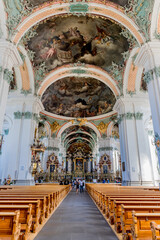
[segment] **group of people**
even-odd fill
[[[60,180],[59,185],[69,185],[69,180],[67,179],[63,179],[65,180]]]
[[[76,188],[76,193],[78,193],[79,192],[79,188],[80,189],[80,193],[84,192],[85,181],[81,179],[77,179],[74,181],[73,179],[72,184],[72,188],[73,190],[75,186]]]

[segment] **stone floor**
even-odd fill
[[[62,203],[55,212],[43,228],[39,233],[35,239],[36,240],[116,240],[118,239],[113,232],[110,227],[101,214],[87,193],[87,192],[75,194],[77,193],[73,190],[72,190]]]

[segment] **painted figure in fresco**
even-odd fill
[[[36,29],[37,35],[32,38],[28,43],[25,43],[27,48],[35,52],[34,63],[35,63],[35,67],[44,62],[48,71],[52,70],[56,67],[61,65],[80,61],[80,62],[99,66],[105,69],[105,70],[114,62],[118,64],[123,62],[123,58],[122,53],[127,51],[129,47],[127,39],[120,35],[122,30],[120,26],[114,23],[109,20],[105,20],[101,18],[97,18],[86,16],[69,16],[64,18],[60,17],[54,17],[44,21],[40,22]],[[86,92],[87,85],[83,87]]]

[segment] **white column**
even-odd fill
[[[118,100],[115,106],[115,110],[118,112],[120,121],[119,123],[120,143],[121,154],[122,168],[122,180],[124,185],[154,185],[153,172],[153,168],[152,168],[150,151],[148,139],[145,132],[144,125],[143,116],[142,119],[138,113],[145,113],[146,108],[148,112],[149,106],[147,100],[138,98],[138,96],[134,98],[122,98]]]
[[[0,42],[0,114],[0,135],[2,132],[3,123],[4,119],[4,116],[6,108],[7,101],[9,89],[9,85],[12,77],[12,68],[23,64],[22,60],[16,47],[11,43],[7,41],[1,39]]]
[[[10,176],[11,174],[11,178],[16,180],[17,184],[33,184],[33,178],[30,171],[31,163],[31,145],[33,144],[35,128],[37,127],[37,123],[34,114],[38,114],[42,110],[42,106],[39,100],[32,96],[28,97],[20,96],[19,97],[8,99],[7,109],[6,114],[12,118],[13,125],[9,133],[7,142],[4,143],[4,147],[2,151],[2,161],[4,166],[2,174],[2,179],[7,177],[9,173]],[[15,117],[15,113],[18,115]]]
[[[135,61],[136,65],[144,68],[145,70],[145,80],[147,83],[148,87],[148,91],[152,116],[153,124],[155,135],[157,135],[160,140],[160,109],[159,105],[160,101],[160,42],[149,42],[142,46],[138,55]],[[158,151],[159,165],[160,163],[160,149],[159,147]]]

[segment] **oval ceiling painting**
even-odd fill
[[[36,68],[45,62],[45,68],[47,72],[49,72],[59,66],[66,64],[74,63],[79,62],[87,64],[95,65],[101,67],[107,71],[113,62],[117,64],[123,64],[123,57],[122,53],[126,52],[130,48],[126,38],[121,35],[122,29],[119,25],[112,21],[99,17],[79,16],[81,17],[73,16],[65,16],[61,17],[56,17],[43,21],[33,28],[36,34],[29,42],[25,42],[26,48],[34,52],[33,64]]]
[[[63,116],[68,117],[73,117],[75,118],[80,117],[84,118],[98,116],[107,113],[111,111],[116,101],[115,97],[113,93],[110,88],[100,81],[92,78],[68,77],[57,81],[48,87],[44,93],[42,97],[42,102],[46,111],[54,114]]]

